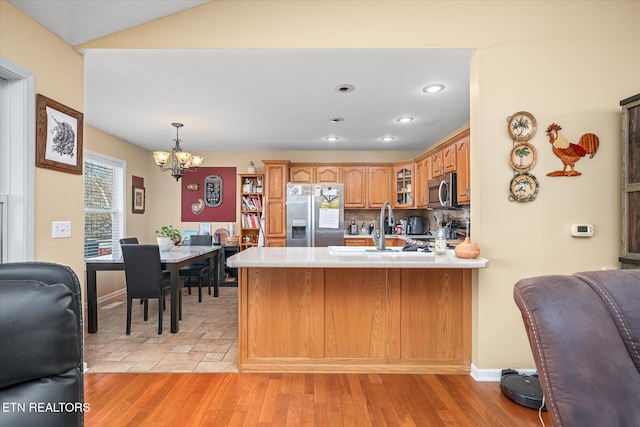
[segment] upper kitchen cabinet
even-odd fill
[[[639,227],[640,221],[640,93],[620,102],[622,109],[622,216],[622,253],[619,260],[624,268],[640,268],[640,231]]]
[[[441,149],[440,149],[432,155],[432,174],[433,178],[441,176],[447,173],[454,172],[456,171],[456,152],[455,143],[445,143]]]
[[[432,178],[431,163],[432,158],[429,156],[424,156],[417,159],[415,165],[416,174],[415,181],[413,185],[415,203],[417,208],[426,208],[428,205],[428,181]]]
[[[321,165],[316,166],[316,183],[343,183],[342,170],[342,166]]]
[[[367,194],[368,208],[378,208],[382,207],[384,202],[387,201],[392,202],[391,193],[392,185],[393,173],[392,166],[381,165],[379,166],[367,166],[367,184],[368,182]]]
[[[344,188],[344,194],[345,200],[344,207],[348,209],[351,208],[367,208],[367,167],[362,165],[343,165],[342,169]]]
[[[289,175],[289,161],[271,160],[263,160],[265,167],[263,196],[264,200],[265,232],[265,246],[286,246],[286,186]]]
[[[470,137],[468,132],[467,134],[455,143],[455,149],[457,180],[457,200],[458,204],[470,204],[471,197],[470,196]]]
[[[309,165],[291,165],[289,168],[289,182],[296,183],[314,183],[316,179],[316,167]]]
[[[342,166],[326,165],[312,165],[296,164],[289,167],[289,181],[293,183],[342,183]]]
[[[393,202],[393,208],[407,208],[414,207],[413,186],[415,178],[415,164],[413,163],[394,165],[394,177],[395,181],[394,192],[395,196]]]

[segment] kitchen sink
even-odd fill
[[[377,256],[425,256],[434,255],[433,252],[402,251],[402,247],[387,247],[385,251],[381,251],[371,246],[329,246],[328,248],[330,255],[350,255]]]

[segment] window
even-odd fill
[[[119,239],[124,237],[125,223],[124,177],[126,162],[96,153],[85,151],[84,164],[84,209],[85,215],[84,250],[84,258],[120,252]]]

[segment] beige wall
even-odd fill
[[[475,275],[473,363],[480,368],[533,367],[531,354],[512,295],[513,284],[521,277],[617,267],[620,235],[620,126],[619,100],[640,92],[640,0],[630,1],[383,1],[369,2],[349,1],[216,1],[83,46],[98,48],[469,48],[478,49],[471,62],[472,235],[491,264]],[[46,88],[48,95],[82,111],[82,83],[66,81],[69,67],[75,77],[83,67],[69,49],[1,0],[0,54],[37,75],[38,92]],[[512,144],[506,129],[506,117],[522,109],[530,112],[537,118],[538,130],[532,141],[538,152],[538,163],[533,171],[540,183],[540,193],[533,203],[508,202],[508,186],[513,173],[507,160]],[[579,161],[578,168],[584,175],[573,178],[550,178],[545,173],[560,168],[560,161],[551,152],[544,130],[552,122],[560,123],[568,138],[575,141],[583,132],[597,133],[602,144],[596,157]],[[148,168],[147,238],[158,224],[178,221],[178,185],[155,168],[139,164],[140,169]],[[297,161],[316,159],[308,153],[248,153],[206,152],[206,165],[236,166],[240,173],[250,160],[290,158]],[[73,206],[81,209],[81,182],[63,174],[37,170],[38,206],[47,201],[51,190],[61,184],[68,184]],[[37,252],[39,259],[61,259],[76,266],[81,265],[79,257],[59,255],[57,243],[38,233]],[[569,237],[569,225],[578,222],[593,223],[597,234],[588,240]],[[37,214],[37,230],[49,229],[52,215]],[[69,93],[53,87],[58,79],[74,87]],[[77,236],[69,245],[80,252],[81,242]],[[68,57],[73,58],[71,67],[61,63]],[[7,9],[11,18],[20,22],[8,24]],[[58,215],[68,215],[68,207]]]
[[[35,91],[44,95],[80,112],[84,112],[84,76],[83,57],[65,43],[3,0],[0,4],[0,55],[17,65],[35,74]],[[35,168],[35,259],[62,263],[68,265],[81,277],[84,266],[82,257],[83,233],[83,175],[77,175],[40,168]],[[72,221],[72,237],[68,239],[51,239],[52,221]]]

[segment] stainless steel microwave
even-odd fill
[[[456,173],[448,173],[444,175],[428,181],[428,208],[439,209],[450,208],[454,208],[458,207],[457,200],[457,186]]]

